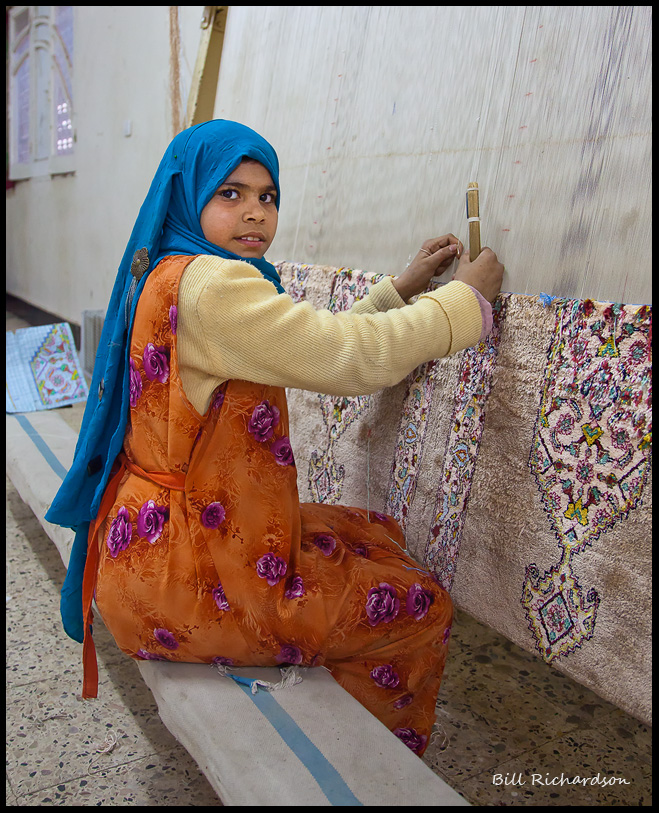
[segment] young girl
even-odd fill
[[[263,258],[275,235],[280,201],[277,155],[253,129],[218,119],[180,132],[165,153],[133,230],[110,301],[73,465],[46,518],[77,531],[60,607],[66,632],[83,645],[83,697],[96,697],[98,678],[91,633],[92,596],[119,647],[133,658],[222,664],[229,666],[296,664],[328,667],[336,680],[420,756],[431,733],[452,620],[452,601],[429,572],[405,554],[403,533],[393,517],[355,507],[299,503],[295,463],[290,443],[285,386],[353,397],[396,384],[420,364],[476,344],[491,325],[491,305],[499,291],[503,268],[488,248],[471,264],[465,251],[452,282],[407,306],[407,299],[424,291],[433,275],[443,272],[463,247],[452,234],[426,242],[404,274],[383,279],[348,314],[318,311],[285,295],[275,268]]]

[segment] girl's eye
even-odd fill
[[[217,192],[217,194],[227,200],[237,200],[239,195],[238,191],[234,189],[222,189]],[[273,204],[276,202],[276,195],[271,193],[265,193],[260,196],[260,198],[264,203]]]

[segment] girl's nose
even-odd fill
[[[244,218],[251,220],[255,220],[262,221],[265,217],[265,213],[264,209],[259,200],[255,202],[251,202],[246,205],[244,212]]]

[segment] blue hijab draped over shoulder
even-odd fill
[[[277,191],[277,209],[280,202],[278,157],[270,144],[252,129],[233,121],[213,120],[184,130],[173,139],[162,159],[140,211],[121,262],[107,310],[94,368],[90,390],[72,466],[45,517],[49,522],[75,530],[76,534],[61,598],[61,613],[65,632],[76,641],[83,642],[82,582],[87,552],[87,539],[90,523],[95,518],[116,457],[122,449],[129,408],[129,355],[131,331],[137,302],[149,273],[163,257],[171,255],[212,255],[249,262],[283,294],[283,288],[277,270],[264,259],[244,259],[205,240],[200,224],[201,212],[217,189],[245,158],[255,159],[267,168]]]

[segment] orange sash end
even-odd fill
[[[95,648],[91,631],[93,619],[92,601],[96,586],[99,558],[98,531],[115,503],[117,491],[124,474],[128,470],[157,484],[175,490],[185,491],[185,474],[181,472],[146,472],[127,458],[123,452],[117,457],[118,467],[107,485],[95,520],[90,525],[87,548],[87,555],[83,579],[82,597],[84,622],[83,657],[83,683],[82,698],[87,699],[98,697],[98,668]]]
[[[114,504],[119,484],[126,470],[125,462],[121,461],[119,467],[108,483],[101,502],[96,518],[90,525],[87,549],[87,556],[84,570],[82,596],[84,626],[83,653],[83,684],[82,695],[83,699],[96,698],[98,693],[98,670],[96,652],[91,631],[93,620],[92,601],[95,589],[99,558],[99,548],[97,540],[98,530]]]

